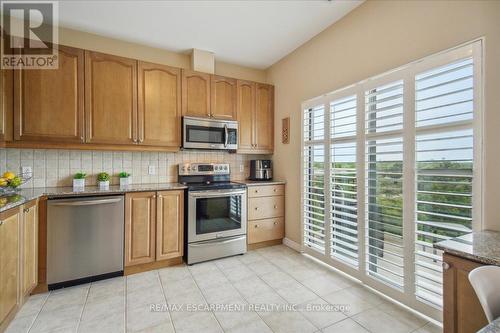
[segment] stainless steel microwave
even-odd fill
[[[238,121],[230,121],[191,117],[184,116],[182,123],[183,149],[206,149],[229,150],[236,150],[238,147]]]

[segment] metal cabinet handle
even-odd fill
[[[0,225],[1,227],[4,223],[4,221],[0,221]]]
[[[277,189],[275,188],[274,187],[273,192],[277,192]]]
[[[105,199],[97,200],[77,201],[69,201],[53,202],[49,203],[50,205],[55,206],[87,206],[103,204],[115,203],[121,201],[119,200],[123,200],[120,198],[116,198],[118,199]]]
[[[257,190],[253,191],[256,193],[259,193],[259,191]]]
[[[272,224],[277,225],[278,225],[278,221],[277,223],[276,221]]]
[[[258,228],[258,227],[257,223],[255,226],[254,224],[254,228]]]
[[[274,205],[274,209],[277,209],[277,205]]]
[[[258,207],[255,207],[254,210],[258,210]]]
[[[452,267],[451,266],[450,264],[446,262],[442,262],[442,266],[443,270],[448,270]]]
[[[23,209],[24,214],[25,213],[28,213],[30,209],[31,208],[27,208]]]

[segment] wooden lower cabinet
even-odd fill
[[[164,191],[158,192],[157,203],[156,243],[156,261],[180,257],[183,255],[183,232],[184,200],[183,191]]]
[[[265,244],[266,242],[270,244],[275,241],[281,241],[284,236],[284,198],[285,190],[284,185],[262,185],[260,186],[252,186],[248,187],[248,211],[247,216],[248,220],[247,225],[247,241],[251,248],[259,244]]]
[[[127,193],[125,197],[125,267],[154,263],[160,261],[182,257],[183,253],[183,237],[184,195],[182,190],[173,190],[171,191]]]
[[[23,230],[22,259],[23,257],[22,292],[23,297],[28,296],[32,290],[36,287],[38,280],[38,208],[37,203],[35,200],[24,205],[23,212]]]
[[[125,197],[125,266],[148,263],[155,261],[155,245],[156,201],[156,192],[140,192],[138,193],[127,193]]]
[[[468,279],[468,274],[474,269],[484,265],[479,263],[444,253],[443,260],[445,267],[443,274],[443,297],[444,301],[443,312],[444,333],[471,333],[476,332],[488,324],[486,317],[474,290]]]
[[[284,220],[283,216],[278,218],[275,218],[259,220],[255,220],[251,221],[248,225],[248,243],[250,244],[257,243],[279,239],[284,238]]]
[[[0,331],[8,325],[7,321],[15,311],[19,303],[20,259],[20,237],[21,215],[19,207],[0,213]]]

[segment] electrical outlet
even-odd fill
[[[32,176],[32,167],[30,166],[22,166],[21,168],[21,172],[22,174],[27,176],[30,177]]]
[[[153,165],[149,165],[148,168],[148,174],[151,175],[155,175],[156,173],[156,167]]]
[[[242,164],[240,164],[239,169],[240,172],[244,172],[244,165]]]

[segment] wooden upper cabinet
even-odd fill
[[[179,257],[183,255],[183,239],[184,211],[184,191],[163,191],[158,193],[157,206],[157,218],[156,241],[156,261],[161,260]]]
[[[23,246],[22,244],[23,252],[23,265],[22,294],[27,295],[36,287],[38,279],[37,271],[38,267],[37,264],[38,260],[38,216],[37,201],[35,200],[24,205],[23,210]]]
[[[143,62],[138,62],[138,119],[139,143],[147,145],[179,148],[181,144],[180,140],[181,120],[181,70],[177,68]]]
[[[155,239],[156,205],[156,192],[140,192],[138,193],[127,193],[125,196],[125,266],[147,263],[155,261]]]
[[[216,75],[212,75],[211,88],[211,109],[210,113],[213,118],[228,120],[236,120],[237,80]]]
[[[2,322],[18,304],[19,282],[19,243],[20,213],[19,208],[14,208],[0,214],[0,302],[0,328]]]
[[[85,104],[86,142],[108,144],[132,144],[137,142],[137,60],[94,52],[85,51]]]
[[[211,75],[209,74],[182,69],[182,114],[185,116],[206,117],[210,117],[211,100],[211,91],[210,87],[211,81]]]
[[[255,149],[263,151],[272,152],[274,144],[274,89],[271,85],[256,83],[256,97],[255,120]]]
[[[7,69],[1,69],[0,72],[0,141],[12,141],[12,135],[13,103],[13,70]]]
[[[254,82],[244,81],[238,80],[237,85],[237,119],[239,123],[238,133],[239,131],[238,152],[244,152],[253,149],[255,139],[254,138],[255,99],[255,90],[256,86]]]
[[[59,65],[57,69],[51,70],[16,70],[14,76],[14,139],[24,141],[56,142],[73,143],[83,142],[84,138],[83,108],[84,104],[84,50],[59,45]]]

